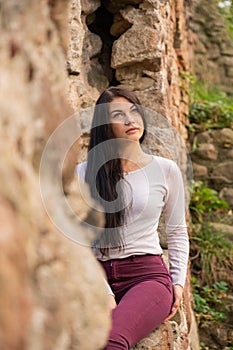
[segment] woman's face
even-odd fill
[[[138,106],[123,97],[115,97],[112,102],[109,103],[109,118],[113,134],[115,138],[123,138],[138,142],[142,136],[144,131],[144,125],[142,117],[138,110]]]

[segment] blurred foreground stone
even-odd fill
[[[1,187],[0,194],[0,221],[1,225],[0,248],[0,350],[30,350],[101,349],[105,344],[110,326],[110,316],[104,292],[103,273],[88,247],[79,245],[64,237],[53,225],[45,213],[39,188],[39,164],[42,151],[49,136],[56,126],[74,113],[67,102],[66,50],[68,43],[67,35],[69,3],[57,0],[48,3],[41,1],[14,0],[9,2],[0,1],[1,12],[0,73],[1,92],[0,97],[0,149],[1,153],[0,174]],[[68,172],[72,173],[79,148],[78,144],[74,153],[65,164]],[[84,228],[77,226],[77,234],[85,235]],[[48,174],[48,187],[54,174]],[[54,158],[59,158],[59,148],[54,154]],[[72,220],[63,213],[65,220]]]

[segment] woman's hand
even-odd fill
[[[167,317],[165,321],[166,321],[172,318],[176,313],[180,305],[182,299],[183,293],[183,288],[182,286],[177,284],[173,286],[174,302],[172,306],[171,312],[168,317]]]
[[[115,297],[113,295],[109,294],[108,295],[108,302],[110,310],[116,309],[115,308],[117,305],[115,299]]]

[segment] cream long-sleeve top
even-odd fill
[[[131,255],[139,255],[152,254],[156,255],[164,254],[159,241],[158,230],[157,232],[160,217],[163,211],[165,222],[165,227],[167,238],[169,268],[173,284],[177,284],[184,286],[185,282],[189,251],[189,242],[185,217],[185,201],[183,181],[181,173],[177,165],[174,161],[158,156],[153,156],[152,161],[144,167],[124,174],[123,187],[125,195],[125,201],[128,206],[125,223],[123,228],[124,244],[124,250],[110,249],[109,257],[103,257],[97,246],[93,250],[97,260],[119,259],[127,257]],[[82,180],[85,180],[85,176],[87,161],[77,165],[75,172]],[[108,288],[110,294],[112,290]]]

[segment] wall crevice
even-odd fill
[[[90,66],[91,68],[88,75],[88,80],[91,86],[95,86],[96,82],[95,78],[98,74],[98,70],[101,68],[104,75],[107,79],[109,85],[118,85],[119,83],[115,77],[115,70],[111,66],[111,59],[112,47],[115,37],[111,35],[110,30],[113,23],[113,14],[109,12],[106,8],[102,2],[101,6],[93,13],[86,18],[86,22],[87,26],[91,33],[98,35],[101,39],[102,45],[101,50],[93,55],[90,60]]]

